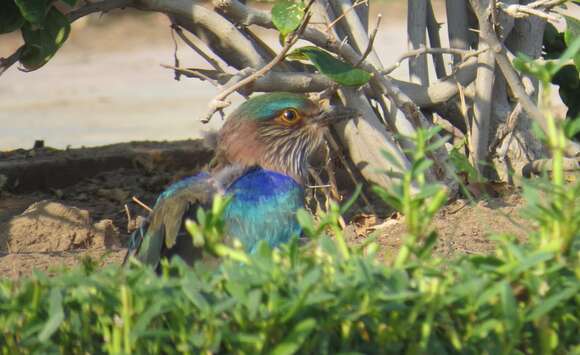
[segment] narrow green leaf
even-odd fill
[[[360,86],[365,84],[371,79],[371,74],[361,69],[356,68],[349,64],[337,59],[327,52],[316,47],[310,46],[306,46],[298,49],[291,53],[290,58],[308,58],[312,63],[322,74],[327,76],[334,81],[345,86]]]
[[[273,24],[283,36],[285,36],[298,28],[304,15],[305,6],[303,2],[297,2],[290,0],[277,0],[271,11]]]
[[[304,209],[299,209],[297,212],[296,216],[299,223],[306,235],[311,238],[316,236],[315,235],[315,229],[314,222],[310,213]]]
[[[580,133],[580,116],[579,116],[574,119],[570,119],[565,121],[564,124],[564,131],[567,138],[571,139],[576,135]]]
[[[501,304],[503,312],[504,321],[510,331],[514,330],[517,324],[518,320],[518,316],[517,305],[516,300],[513,294],[513,291],[510,285],[507,281],[502,281],[500,289]]]
[[[540,317],[541,317],[549,312],[557,306],[565,304],[565,301],[574,296],[577,295],[580,290],[580,287],[576,286],[577,287],[571,287],[564,290],[541,301],[539,305],[532,310],[527,317],[527,321],[534,321]]]
[[[64,313],[62,305],[62,294],[58,288],[53,288],[50,293],[49,300],[49,319],[45,324],[39,336],[39,340],[43,342],[47,341],[57,330],[64,319]]]
[[[316,326],[316,320],[313,318],[309,318],[302,321],[295,326],[292,330],[273,350],[270,354],[273,355],[290,355],[296,353],[300,348],[308,336]]]
[[[23,17],[29,22],[34,24],[38,24],[42,23],[46,16],[49,11],[49,2],[46,0],[14,0],[20,11]]]
[[[18,8],[13,1],[9,0],[0,1],[0,19],[0,34],[9,33],[17,30],[22,27],[25,21],[20,12]]]
[[[67,18],[55,8],[51,8],[45,19],[42,29],[26,23],[22,28],[22,34],[26,45],[19,62],[29,71],[35,70],[41,67],[49,61],[66,40],[70,32],[70,24]]]
[[[564,15],[566,22],[566,31],[564,32],[564,36],[565,42],[568,47],[572,46],[573,42],[580,38],[580,20],[577,19],[573,17]]]

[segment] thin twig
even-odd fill
[[[325,30],[326,34],[327,33],[342,19],[350,12],[354,10],[357,6],[359,6],[363,4],[367,4],[368,6],[368,0],[359,0],[354,3],[347,11],[345,11],[339,16],[330,23]]]
[[[206,75],[201,72],[187,68],[179,67],[170,65],[162,64],[161,63],[161,67],[173,70],[181,74],[189,74],[202,80],[206,80],[214,86],[218,87],[220,86],[218,82],[212,78]]]
[[[506,122],[497,129],[495,137],[489,148],[490,155],[495,155],[495,150],[501,145],[503,141],[508,135],[514,131],[519,121],[519,118],[522,111],[522,105],[518,102],[510,114]]]
[[[498,3],[498,7],[505,13],[515,18],[521,18],[526,17],[531,15],[539,17],[547,20],[557,22],[559,18],[555,16],[541,10],[536,9],[536,8],[529,5],[523,5],[515,4],[507,6],[502,3]]]
[[[310,0],[305,10],[306,15],[305,15],[299,28],[288,37],[284,46],[280,52],[266,65],[252,74],[239,81],[227,88],[214,98],[210,103],[210,110],[202,120],[202,123],[208,123],[213,115],[218,111],[221,111],[232,103],[225,100],[230,94],[251,83],[263,76],[277,64],[282,61],[292,46],[297,42],[304,31],[312,15],[308,11],[315,0]]]
[[[174,66],[176,67],[180,67],[180,63],[178,55],[178,50],[179,48],[178,43],[175,36],[175,31],[172,27],[171,34],[172,41],[174,45]],[[179,81],[181,77],[181,72],[177,71],[179,70],[174,70],[174,80]]]
[[[330,132],[324,135],[329,144],[331,148],[339,159],[349,175],[351,179],[355,185],[360,185],[361,183],[351,168],[349,163],[343,155],[341,151],[340,147],[336,141]],[[364,192],[361,192],[361,196],[368,208],[371,210],[373,209],[372,205],[370,201]]]
[[[206,61],[216,70],[218,71],[225,72],[221,67],[217,61],[207,54],[187,37],[180,26],[176,24],[172,21],[171,29],[181,38],[181,40],[197,53]]]
[[[393,65],[381,71],[381,74],[385,75],[389,74],[400,66],[404,60],[422,55],[429,54],[449,54],[458,55],[462,58],[462,62],[463,62],[472,57],[480,54],[487,49],[478,50],[476,51],[459,49],[455,48],[431,48],[423,47],[413,50],[411,50],[402,54]]]
[[[359,61],[356,63],[354,67],[359,67],[366,59],[371,52],[372,51],[374,42],[382,19],[382,15],[378,13],[377,18],[377,20],[376,25],[370,36],[368,44],[366,49]]]
[[[25,46],[24,45],[19,48],[12,54],[9,56],[5,58],[0,58],[0,76],[8,69],[13,65],[19,60],[21,55],[24,50]]]
[[[140,200],[135,196],[133,196],[132,199],[133,201],[145,209],[149,212],[151,212],[154,210]]]

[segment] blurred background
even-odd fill
[[[15,65],[0,77],[0,150],[31,148],[35,140],[44,140],[46,145],[57,148],[91,146],[138,140],[174,140],[200,137],[205,131],[218,129],[222,120],[217,114],[209,125],[198,122],[207,111],[207,103],[218,93],[218,89],[206,82],[186,78],[176,81],[172,70],[161,67],[161,63],[173,65],[174,45],[167,17],[159,14],[125,10],[102,14],[95,14],[74,23],[69,39],[49,63],[37,71],[24,73]],[[385,66],[389,66],[407,49],[406,36],[406,1],[380,1],[372,0],[370,25],[375,24],[377,12],[383,15],[382,25],[375,42],[375,47]],[[178,39],[178,55],[182,67],[210,67],[183,43]],[[0,57],[6,57],[22,44],[19,34],[0,35]],[[441,34],[443,45],[447,47],[444,2],[439,0],[434,2],[437,20],[443,24]],[[272,31],[260,31],[266,41],[279,49],[276,32]],[[407,78],[407,62],[392,75],[399,78]],[[237,94],[229,97],[235,102],[229,109],[233,109],[243,99]]]

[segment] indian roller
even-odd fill
[[[304,187],[307,176],[308,158],[321,144],[325,130],[330,124],[353,116],[353,110],[322,105],[309,99],[305,95],[290,93],[270,93],[253,97],[244,103],[228,116],[217,136],[216,154],[208,171],[179,181],[169,186],[158,198],[146,223],[132,235],[127,256],[133,255],[143,263],[157,268],[161,259],[177,255],[191,265],[202,254],[194,246],[183,225],[186,218],[195,219],[197,208],[209,208],[216,194],[231,196],[230,202],[223,213],[226,237],[238,239],[249,254],[254,252],[260,240],[265,240],[272,248],[288,242],[292,236],[300,236],[302,230],[296,219],[296,211],[304,206]]]

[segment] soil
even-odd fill
[[[148,211],[132,199],[136,196],[141,203],[151,206],[162,189],[173,181],[196,172],[211,159],[211,152],[199,141],[155,143],[151,142],[120,144],[98,148],[86,148],[61,151],[50,149],[6,152],[0,158],[0,200],[0,277],[17,278],[37,270],[53,273],[60,268],[77,266],[86,257],[94,258],[101,265],[122,263],[130,233]],[[519,214],[524,204],[519,193],[510,190],[498,192],[495,197],[472,202],[460,199],[444,207],[435,217],[433,227],[440,235],[434,252],[448,258],[457,255],[490,252],[494,245],[489,236],[500,233],[514,235],[523,241],[531,228]],[[347,236],[351,244],[360,244],[373,232],[377,232],[381,258],[392,259],[404,240],[405,230],[404,218],[397,214],[384,218],[355,211],[348,222]],[[48,172],[54,175],[63,160],[73,166],[87,160],[94,166],[87,177],[87,169],[69,169],[67,179],[47,179],[41,177]],[[17,183],[26,175],[30,181],[45,181],[43,186]],[[43,169],[37,169],[40,163]]]

